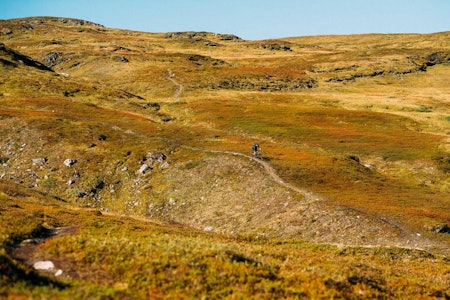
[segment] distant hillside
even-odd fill
[[[413,34],[298,37],[249,42],[229,33],[190,32],[150,33],[108,28],[88,21],[51,17],[0,20],[0,216],[2,220],[0,264],[5,284],[0,288],[0,295],[33,297],[21,285],[43,292],[39,286],[57,287],[54,297],[67,297],[75,288],[77,299],[95,295],[96,286],[111,285],[111,295],[135,298],[168,295],[183,290],[189,298],[207,295],[206,290],[216,297],[259,295],[263,298],[311,298],[385,297],[402,298],[403,289],[408,297],[448,298],[448,258],[450,246],[450,114],[450,32],[423,35]],[[68,277],[57,278],[30,268],[38,257],[48,257],[59,263]],[[398,273],[392,265],[401,261],[414,271]],[[25,239],[37,239],[38,249],[20,246]],[[261,144],[262,159],[252,156],[251,145]],[[435,284],[426,279],[438,268],[442,278]],[[207,272],[230,275],[231,282],[223,282]],[[282,282],[292,282],[292,278],[303,278],[293,291]],[[162,287],[165,275],[180,286]],[[90,281],[89,272],[98,276],[88,288],[79,283]],[[187,290],[186,282],[194,282],[193,294]],[[153,252],[151,258],[133,246]],[[121,245],[124,253],[106,248]],[[344,273],[331,265],[338,261]],[[149,270],[158,275],[150,282]],[[312,262],[306,263],[297,251]],[[102,288],[101,296],[110,293]]]

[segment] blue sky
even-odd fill
[[[382,33],[428,33],[450,30],[450,0],[221,0],[60,0],[0,0],[0,19],[18,18],[32,16],[52,16],[77,18],[92,21],[110,27],[152,32],[187,31],[191,30],[235,34],[245,39],[259,39],[296,36],[333,34]]]

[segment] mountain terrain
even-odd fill
[[[450,298],[450,178],[450,33],[291,37],[257,41],[244,40],[232,34],[201,32],[150,33],[108,28],[89,21],[51,17],[0,20],[0,241],[1,297],[10,298],[336,298]],[[251,146],[256,142],[262,147],[262,158],[252,157]],[[35,265],[41,262],[53,262],[45,271]]]

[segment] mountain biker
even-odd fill
[[[253,156],[259,156],[260,154],[260,148],[259,144],[256,143],[252,145],[252,148]]]

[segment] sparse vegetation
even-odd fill
[[[242,40],[233,35],[202,32],[157,34],[106,28],[86,21],[46,17],[0,21],[0,27],[5,28],[0,51],[0,298],[263,298],[450,298],[449,178],[449,32],[426,35],[373,35],[302,37],[258,42]],[[62,273],[35,270],[32,266],[36,260],[52,260]],[[265,160],[252,159],[250,146],[258,141]]]

